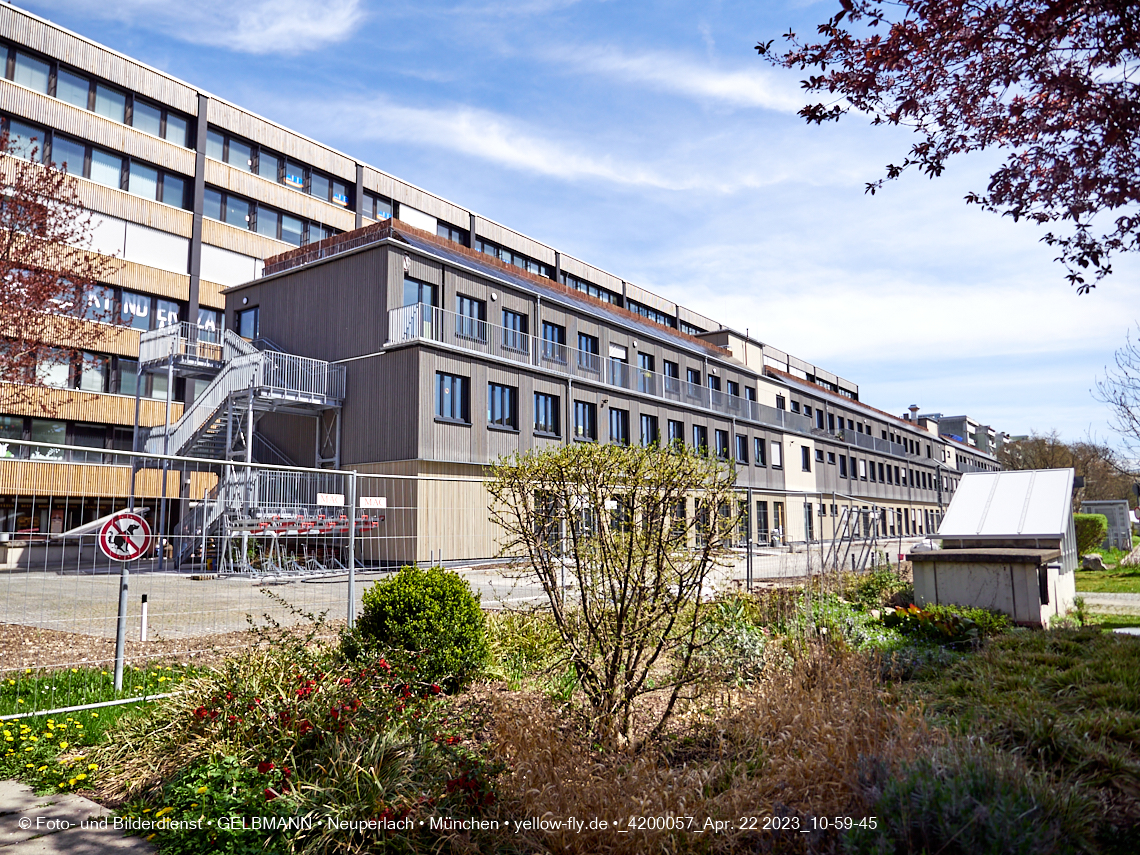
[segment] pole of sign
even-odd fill
[[[114,691],[122,692],[127,613],[127,600],[129,584],[129,562],[123,561],[121,565],[120,585],[116,639],[114,674]]]

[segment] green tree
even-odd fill
[[[590,705],[598,738],[609,744],[631,745],[635,702],[646,693],[658,692],[666,699],[636,747],[657,736],[681,699],[690,696],[700,675],[694,657],[703,644],[712,611],[703,601],[709,593],[709,572],[727,562],[729,541],[736,522],[733,489],[735,474],[729,466],[681,447],[663,449],[575,443],[568,446],[504,458],[493,466],[491,516],[503,530],[502,553],[518,558],[526,573],[541,583],[580,685]]]

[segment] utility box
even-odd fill
[[[1019,625],[1046,627],[1053,616],[1066,614],[1075,599],[1076,538],[1071,505],[1073,469],[965,473],[935,537],[941,544],[941,549],[909,554],[914,567],[915,596],[917,604],[948,604],[987,608],[1007,614]]]
[[[1108,530],[1105,541],[1100,546],[1104,549],[1119,549],[1127,551],[1132,550],[1131,535],[1131,523],[1129,509],[1127,500],[1094,500],[1081,502],[1081,514],[1101,514],[1108,518]]]

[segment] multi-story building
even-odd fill
[[[106,325],[103,349],[85,355],[34,403],[0,403],[0,436],[85,447],[82,453],[0,446],[0,526],[6,531],[70,529],[126,502],[131,470],[120,453],[132,448],[136,392],[141,426],[173,453],[213,453],[203,439],[219,404],[233,397],[206,373],[140,370],[140,341],[188,322],[204,340],[229,332],[311,359],[343,361],[346,388],[260,418],[268,460],[417,477],[441,472],[470,478],[471,486],[441,504],[471,512],[485,506],[480,479],[488,461],[507,451],[575,441],[654,442],[683,441],[734,461],[754,538],[804,541],[829,534],[843,507],[881,507],[881,534],[900,538],[930,533],[962,470],[996,465],[986,450],[948,439],[920,419],[895,417],[861,403],[857,385],[416,186],[17,8],[0,5],[0,45],[7,51],[0,103],[3,128],[24,152],[76,176],[80,196],[95,216],[95,249],[118,258],[115,272],[89,296],[119,323]],[[423,493],[414,526],[431,527],[434,498]],[[446,554],[487,554],[486,540],[469,539]],[[158,496],[160,481],[143,471],[135,495]],[[412,538],[403,559],[423,550]],[[159,429],[168,415],[180,432]]]

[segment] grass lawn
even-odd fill
[[[1105,631],[1111,631],[1118,628],[1135,627],[1140,627],[1140,614],[1098,613],[1090,613],[1087,618],[1088,623],[1096,626]]]
[[[1054,780],[1088,793],[1107,819],[1097,836],[1104,852],[1140,852],[1140,714],[1140,639],[1091,628],[1043,632],[1017,631],[990,641],[979,654],[963,657],[933,677],[914,684],[937,723],[962,737],[977,736],[1000,748],[1021,755],[1028,763],[1047,771]]]
[[[1079,569],[1075,571],[1076,591],[1081,592],[1120,593],[1140,593],[1140,568],[1119,568],[1115,566],[1107,567],[1104,571],[1088,571]]]

